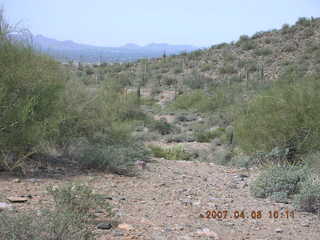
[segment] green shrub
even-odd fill
[[[271,48],[259,48],[255,50],[255,54],[258,56],[267,56],[272,54],[273,52]]]
[[[52,195],[55,205],[55,207],[61,211],[71,212],[75,214],[80,214],[83,216],[90,216],[90,209],[94,209],[101,208],[105,210],[110,213],[111,209],[109,205],[105,201],[102,195],[97,194],[88,186],[83,184],[79,184],[69,183],[71,184],[66,184],[60,187],[54,186],[50,186],[46,189],[50,195]]]
[[[164,120],[154,120],[147,124],[147,125],[150,129],[158,132],[162,135],[166,135],[171,133],[175,130],[173,125]]]
[[[185,142],[193,142],[195,141],[195,137],[191,134],[186,133],[183,133],[179,134],[173,134],[168,136],[166,140],[166,142],[170,143],[174,142],[178,143]]]
[[[102,196],[96,194],[88,187],[84,185],[74,184],[68,184],[59,188],[52,186],[48,188],[48,192],[52,195],[55,203],[54,209],[43,209],[39,210],[37,215],[33,212],[20,213],[0,212],[0,239],[12,240],[23,239],[45,240],[49,239],[72,240],[84,240],[95,239],[95,235],[90,225],[90,221],[92,218],[90,212],[98,207],[102,208],[108,216],[112,216],[110,206],[103,200]]]
[[[241,45],[241,49],[243,50],[247,50],[245,51],[251,50],[256,48],[256,44],[252,41],[247,41],[249,42],[246,42],[242,44]]]
[[[241,154],[238,155],[234,156],[233,156],[230,163],[231,163],[231,165],[239,167],[248,169],[254,165],[254,159],[250,156],[245,155]]]
[[[163,148],[159,146],[151,145],[147,146],[150,148],[154,157],[160,158],[164,158],[170,160],[190,160],[191,156],[191,154],[185,151],[182,145],[178,145],[174,147],[164,148]]]
[[[225,64],[225,65],[219,68],[219,73],[222,74],[233,74],[237,72],[237,71],[234,67],[234,66],[229,64]]]
[[[218,164],[222,165],[226,165],[230,164],[230,163],[232,159],[232,153],[228,150],[223,150],[216,152],[213,158],[213,161]]]
[[[184,84],[192,89],[202,89],[207,85],[208,85],[211,80],[212,79],[203,76],[196,71],[193,71],[186,79],[185,77]]]
[[[221,137],[224,132],[224,130],[223,128],[219,128],[214,130],[209,130],[203,129],[199,128],[201,129],[196,130],[194,134],[196,141],[201,142],[209,142],[213,139],[217,137]]]
[[[301,82],[290,84],[286,81],[275,85],[272,89],[268,90],[263,94],[252,100],[248,105],[245,111],[240,114],[236,121],[236,135],[237,141],[244,150],[248,152],[255,152],[257,151],[268,152],[277,147],[284,149],[288,148],[295,156],[312,151],[318,150],[320,146],[320,129],[319,124],[320,118],[320,114],[318,110],[320,106],[320,96],[318,92],[320,88],[320,82],[318,77],[305,79]]]
[[[308,176],[306,168],[301,168],[301,166],[292,166],[288,165],[286,166],[274,166],[266,170],[260,175],[259,175],[255,181],[251,183],[250,188],[252,195],[258,198],[263,198],[272,197],[275,199],[279,198],[278,194],[281,194],[283,200],[284,197],[289,197],[294,194],[298,192],[299,188],[299,183],[304,181]]]
[[[66,240],[91,240],[95,239],[95,235],[84,219],[69,212],[53,211],[46,210],[40,217],[33,212],[17,213],[5,213],[7,212],[0,213],[0,239],[13,240],[22,240],[26,239],[41,240],[55,239]]]
[[[100,141],[93,143],[86,144],[79,150],[79,154],[78,161],[82,167],[87,168],[92,168],[102,170],[107,170],[113,173],[124,175],[134,175],[134,168],[136,161],[141,160],[148,160],[149,152],[145,149],[143,144],[136,142],[128,143],[130,142],[119,144],[111,144],[104,143]]]
[[[199,104],[203,104],[205,102],[209,102],[209,97],[204,94],[204,92],[200,90],[197,90],[178,96],[176,100],[171,106],[172,108],[184,110],[189,110],[198,108]]]
[[[173,74],[179,74],[183,72],[183,69],[180,67],[176,67],[178,68],[175,68],[173,72],[175,73]]]
[[[297,21],[296,23],[297,25],[301,25],[305,27],[307,27],[311,25],[312,21],[312,20],[305,17],[300,17]]]
[[[201,72],[206,72],[210,70],[211,68],[212,70],[212,66],[209,64],[204,64],[206,65],[202,65],[200,69]]]
[[[320,214],[320,188],[319,179],[312,179],[311,177],[306,180],[306,181],[302,182],[302,183],[300,187],[300,191],[295,197],[294,202],[295,206],[301,210],[315,213]]]
[[[1,110],[0,117],[0,152],[5,155],[10,154],[15,157],[11,158],[12,163],[21,161],[27,155],[33,152],[33,148],[43,141],[47,140],[53,137],[58,130],[58,125],[60,121],[60,112],[59,99],[63,91],[66,76],[60,64],[49,57],[43,55],[36,52],[25,43],[21,43],[17,41],[10,40],[8,35],[12,29],[5,21],[1,10],[0,15],[0,67],[1,71],[0,78],[0,106]],[[5,168],[5,166],[0,162],[0,168]]]

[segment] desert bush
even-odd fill
[[[246,41],[242,43],[241,42],[240,48],[241,46],[241,49],[246,51],[251,50],[256,48],[256,45],[254,41],[250,40],[251,41]]]
[[[95,143],[84,144],[84,146],[79,149],[79,156],[77,159],[81,166],[85,168],[90,168],[102,170],[107,170],[113,173],[124,175],[135,175],[135,168],[134,168],[136,161],[141,160],[148,160],[149,153],[142,143],[137,142],[132,139],[131,142],[125,142],[116,144],[112,144],[104,143],[100,140]]]
[[[297,20],[296,24],[299,25],[306,27],[310,26],[312,22],[312,20],[305,17],[301,17]]]
[[[212,66],[209,64],[205,64],[201,66],[200,71],[202,72],[206,72],[210,70],[211,68],[212,70]]]
[[[173,147],[168,147],[164,148],[159,146],[154,145],[150,145],[147,147],[149,147],[154,157],[160,158],[164,158],[168,160],[190,160],[191,156],[191,154],[185,151],[182,145],[178,145]]]
[[[177,67],[173,70],[174,74],[179,74],[183,72],[183,69],[181,67]]]
[[[255,50],[255,54],[258,56],[267,56],[272,54],[273,52],[271,48],[259,48]]]
[[[222,55],[224,62],[233,62],[236,58],[236,57],[231,50],[227,49],[229,50],[226,49],[224,51],[223,49]]]
[[[203,76],[196,71],[193,71],[186,79],[185,77],[184,84],[192,89],[202,89],[207,85],[210,83],[211,79]]]
[[[263,37],[265,33],[264,31],[258,31],[260,32],[255,32],[257,33],[253,34],[252,39],[258,39]]]
[[[320,214],[320,184],[319,179],[310,177],[305,181],[300,184],[300,192],[295,196],[294,201],[295,206],[299,209],[307,212],[311,212],[315,213]]]
[[[74,184],[68,184],[60,188],[52,186],[48,188],[48,191],[53,197],[55,205],[53,209],[44,209],[38,210],[38,213],[30,212],[23,213],[3,212],[0,213],[0,239],[13,240],[22,240],[26,239],[43,240],[53,239],[68,240],[74,240],[78,239],[83,240],[95,239],[95,235],[90,226],[90,218],[91,220],[90,210],[94,210],[97,206],[105,210],[107,215],[112,216],[111,211],[111,207],[103,200],[102,196],[96,194],[88,187],[84,185]]]
[[[288,43],[282,47],[281,51],[283,52],[290,53],[288,52],[293,52],[297,50],[297,46],[293,43]]]
[[[247,35],[241,35],[239,38],[238,42],[237,43],[237,44],[241,44],[242,43],[250,40],[250,37]]]
[[[165,120],[161,120],[162,119],[158,120],[154,120],[148,123],[147,122],[147,127],[151,130],[159,132],[162,135],[166,135],[171,133],[174,132],[175,129],[173,125],[169,123]]]
[[[288,198],[299,191],[299,183],[303,182],[308,176],[308,170],[299,166],[289,166],[291,165],[277,166],[276,165],[271,167],[266,170],[260,175],[259,175],[255,181],[251,183],[250,188],[251,194],[256,197],[261,198],[273,197],[275,199],[279,199],[279,196],[275,196],[281,194],[281,200],[285,200],[285,198],[289,199]]]
[[[291,157],[314,151],[319,149],[319,141],[320,129],[317,123],[320,121],[320,115],[318,110],[320,106],[320,97],[318,93],[320,86],[319,81],[319,77],[311,77],[299,82],[289,84],[285,81],[279,83],[251,101],[248,105],[245,111],[242,112],[236,122],[236,138],[243,149],[248,152],[253,152],[257,151],[268,152],[277,147],[284,149],[289,148]]]
[[[219,68],[219,73],[222,74],[233,74],[237,72],[237,71],[234,66],[229,64],[226,64],[222,66]]]
[[[230,163],[232,159],[232,155],[231,151],[230,151],[226,149],[224,150],[219,151],[214,155],[213,160],[214,162],[221,165],[226,165],[230,164]]]
[[[23,240],[27,239],[40,240],[51,240],[55,239],[66,240],[91,240],[95,239],[95,235],[89,227],[84,219],[80,218],[69,212],[60,212],[46,210],[40,217],[33,212],[17,213],[0,213],[0,239],[13,240]]]
[[[106,203],[102,195],[96,194],[88,185],[82,184],[69,183],[64,185],[60,187],[56,186],[52,186],[47,187],[47,191],[53,198],[55,205],[56,209],[62,211],[71,212],[75,214],[79,214],[87,218],[90,214],[90,209],[96,209],[98,208],[103,209],[110,214],[111,210],[110,205]]]
[[[281,29],[281,34],[285,35],[288,34],[293,33],[295,31],[293,27],[289,27],[291,26],[288,24],[283,24],[282,28]]]
[[[302,36],[305,38],[309,38],[315,34],[315,31],[312,29],[308,28],[306,29],[302,32]]]
[[[194,134],[196,141],[201,142],[209,142],[213,139],[217,137],[223,136],[224,130],[223,128],[218,128],[214,130],[210,130],[199,128],[201,129],[197,129]]]
[[[212,46],[211,49],[222,49],[228,46],[229,44],[224,42],[224,43],[219,44],[215,45]]]
[[[49,57],[43,55],[36,52],[26,42],[12,41],[8,36],[12,28],[6,23],[1,10],[0,15],[0,66],[1,70],[0,79],[0,105],[1,109],[0,118],[0,142],[1,154],[10,154],[15,157],[11,158],[12,163],[20,160],[33,151],[33,148],[40,142],[51,138],[57,130],[60,119],[60,112],[59,99],[64,87],[64,83],[66,76],[60,64]],[[0,161],[0,168],[4,168],[3,164]]]
[[[170,143],[174,142],[178,143],[185,142],[193,142],[195,141],[195,137],[191,134],[186,133],[183,133],[179,134],[173,134],[168,136],[166,140],[166,142]]]
[[[193,109],[197,109],[200,104],[204,104],[206,102],[210,103],[210,97],[204,94],[205,93],[201,90],[197,90],[178,96],[176,100],[172,105],[171,103],[171,107],[175,109],[188,110]]]

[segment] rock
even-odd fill
[[[17,178],[18,179],[14,179],[13,182],[16,183],[20,183],[21,181],[21,180]]]
[[[244,179],[250,177],[248,175],[244,174],[239,174],[239,178],[243,181]]]
[[[28,180],[33,183],[40,182],[40,179],[35,178],[32,178]]]
[[[124,235],[124,234],[118,231],[115,231],[113,234],[113,236],[118,237],[123,237]]]
[[[199,230],[195,233],[199,236],[204,237],[208,237],[213,239],[218,240],[219,238],[218,234],[212,231],[209,230],[211,229],[205,228],[200,230]]]
[[[245,182],[242,186],[242,188],[244,188],[248,187],[248,184],[246,183]]]
[[[193,203],[194,206],[198,206],[201,205],[201,201],[197,201]]]
[[[139,161],[135,161],[137,162],[135,164],[138,168],[143,169],[146,167],[146,162],[141,160],[137,160]]]
[[[24,203],[28,201],[28,198],[24,197],[8,197],[7,200],[13,203]]]
[[[12,210],[12,205],[10,204],[8,204],[4,202],[0,202],[0,212],[4,210]]]
[[[106,223],[101,223],[97,224],[97,228],[103,230],[108,230],[112,228],[112,224],[110,223],[104,222]]]
[[[276,231],[274,232],[278,233],[282,233],[284,231],[280,228],[278,228],[274,230]]]
[[[302,224],[301,222],[301,226],[305,227],[309,227],[310,226],[308,222],[303,222]]]
[[[132,226],[128,224],[122,223],[124,224],[119,224],[118,227],[119,229],[129,231],[134,229],[133,226]]]
[[[217,146],[223,145],[222,144],[222,143],[220,139],[221,138],[215,138],[211,141],[212,145]]]
[[[100,214],[104,213],[105,212],[101,209],[97,209],[96,208],[95,213]]]
[[[192,200],[188,199],[183,199],[185,200],[181,200],[181,203],[186,206],[190,205],[188,206],[190,206],[194,205],[193,204]]]

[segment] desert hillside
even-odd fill
[[[0,240],[58,239],[65,240],[109,239],[182,240],[201,239],[230,240],[319,239],[320,185],[320,94],[320,19],[300,18],[294,26],[283,25],[282,29],[256,33],[252,37],[242,36],[234,43],[224,43],[202,50],[154,59],[144,59],[129,63],[73,63],[61,64],[45,54],[39,53],[26,43],[13,40],[10,35],[21,31],[10,26],[0,11],[0,190]]]

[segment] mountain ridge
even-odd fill
[[[118,47],[96,46],[94,45],[78,43],[71,40],[66,40],[62,41],[47,37],[41,34],[33,36],[33,46],[40,51],[50,55],[61,61],[74,61],[95,62],[104,61],[108,62],[119,61],[130,61],[137,60],[141,58],[149,58],[160,57],[165,53],[169,55],[178,54],[184,52],[191,52],[200,48],[190,45],[174,45],[166,43],[151,43],[143,46],[133,43],[128,43],[122,46]]]

